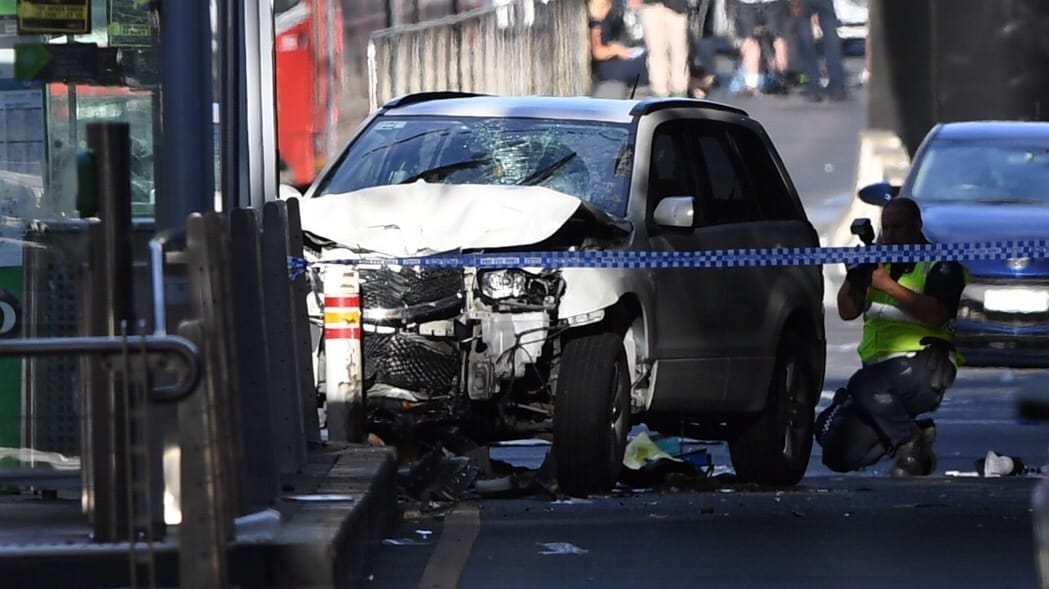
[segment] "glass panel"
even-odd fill
[[[121,121],[130,123],[133,214],[140,221],[151,221],[154,213],[154,156],[158,113],[159,50],[149,3],[136,0],[91,0],[91,33],[83,35],[17,36],[14,1],[0,0],[0,338],[77,336],[88,294],[82,269],[87,253],[85,227],[77,212],[77,154],[86,149],[86,128],[89,123]],[[17,486],[38,469],[68,472],[68,480],[57,488],[75,487],[79,480],[80,420],[84,417],[79,397],[83,378],[77,356],[42,358],[0,358],[0,490]],[[75,84],[41,80],[30,82],[15,79],[15,45],[40,42],[59,51],[74,43],[118,48],[119,85],[78,77]]]
[[[627,125],[590,121],[573,121],[521,118],[425,117],[420,116],[404,117],[386,116],[371,125],[342,156],[339,164],[319,186],[316,195],[349,192],[375,186],[421,181],[450,184],[533,184],[553,189],[589,202],[616,216],[625,216],[629,179],[621,162],[629,142],[630,129]]]

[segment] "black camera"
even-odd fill
[[[846,278],[855,288],[866,289],[870,284],[872,274],[877,265],[873,263],[856,263],[852,264],[846,264]],[[853,220],[850,226],[850,232],[854,235],[858,236],[865,246],[869,246],[873,244],[875,239],[875,233],[870,219],[866,218],[858,218]]]
[[[859,218],[854,219],[850,227],[850,232],[854,235],[858,236],[865,245],[871,245],[875,239],[875,233],[870,219],[866,218]]]

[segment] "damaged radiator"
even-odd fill
[[[393,332],[381,332],[366,329],[362,337],[365,383],[384,384],[428,396],[445,393],[456,385],[460,374],[462,358],[453,338],[426,336],[415,332],[412,328],[419,323],[458,317],[462,310],[462,294],[463,282],[461,269],[422,268],[394,268],[360,269],[363,323],[367,325],[393,327]]]

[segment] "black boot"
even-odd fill
[[[892,472],[892,476],[896,477],[929,476],[935,469],[937,460],[933,448],[936,435],[935,424],[930,420],[921,420],[916,423],[918,430],[911,438],[896,448],[893,453],[894,461]]]

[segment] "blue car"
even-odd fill
[[[924,233],[931,242],[978,242],[1000,240],[1046,239],[1049,235],[1049,122],[989,121],[939,124],[930,131],[919,148],[904,184],[898,188],[881,183],[860,190],[860,199],[872,204],[881,204],[888,195],[910,197],[919,203],[923,211]],[[957,317],[958,346],[969,366],[1049,367],[1049,259],[1016,258],[1004,260],[965,262],[972,277],[963,294]]]

